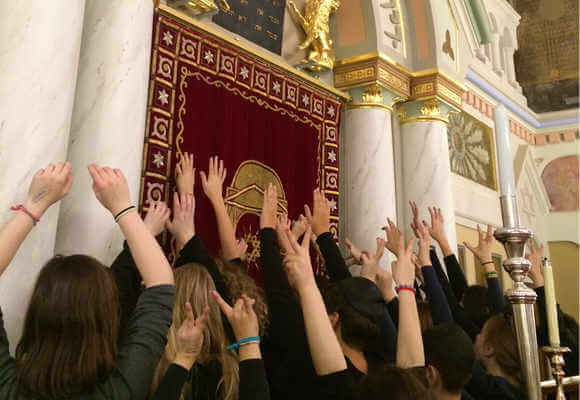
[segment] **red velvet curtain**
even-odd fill
[[[155,20],[148,122],[145,144],[143,178],[140,200],[141,209],[145,212],[150,201],[160,199],[168,201],[174,189],[174,171],[176,163],[183,152],[194,153],[197,170],[207,170],[209,156],[218,155],[224,160],[228,173],[224,188],[228,210],[237,227],[237,234],[249,242],[249,265],[253,275],[258,276],[258,264],[259,212],[263,190],[268,181],[281,187],[279,211],[287,211],[293,219],[303,212],[303,205],[312,202],[312,190],[317,187],[322,188],[332,205],[332,231],[338,234],[338,138],[341,104],[334,96],[308,84],[297,77],[191,27],[183,25],[172,16],[159,14]],[[214,214],[197,178],[196,189],[196,230],[210,249],[218,255],[219,245]],[[163,237],[164,243],[170,243],[169,238]]]

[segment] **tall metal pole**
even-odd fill
[[[503,244],[507,254],[507,258],[503,264],[504,268],[510,275],[514,283],[513,287],[506,292],[506,297],[511,305],[513,313],[513,319],[517,340],[522,372],[526,388],[527,395],[529,400],[541,400],[539,357],[534,310],[537,294],[524,283],[531,266],[530,262],[524,258],[527,242],[534,236],[530,230],[520,227],[516,195],[502,195],[500,199],[504,227],[497,230],[494,234],[495,238]]]

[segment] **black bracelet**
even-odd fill
[[[125,213],[133,209],[135,209],[135,206],[132,205],[121,211],[114,216],[114,220],[117,221],[119,217],[123,215]]]

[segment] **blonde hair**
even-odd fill
[[[224,400],[237,400],[239,385],[239,361],[232,351],[227,350],[228,338],[223,323],[220,309],[215,300],[210,297],[210,291],[216,290],[214,282],[204,266],[196,263],[189,263],[174,270],[176,290],[173,312],[173,323],[168,334],[168,341],[165,353],[158,366],[153,383],[153,391],[157,388],[170,365],[170,361],[176,357],[176,335],[178,330],[185,318],[185,303],[190,302],[195,316],[201,315],[205,307],[209,307],[209,315],[204,332],[202,349],[197,361],[201,364],[216,360],[221,364],[222,376],[216,389],[217,398]],[[191,390],[190,385],[186,385],[181,397],[187,397],[184,391]]]
[[[260,336],[265,336],[269,323],[269,312],[263,289],[258,286],[253,278],[248,275],[243,265],[237,265],[233,263],[224,261],[221,259],[214,259],[223,278],[232,302],[234,302],[243,294],[255,299],[254,310],[257,316],[260,330]]]

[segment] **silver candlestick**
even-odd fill
[[[510,275],[514,283],[512,288],[506,292],[506,297],[511,305],[522,371],[529,400],[541,400],[540,375],[539,360],[534,311],[534,305],[537,297],[536,293],[524,283],[531,266],[530,262],[524,257],[528,240],[532,238],[533,234],[530,230],[519,227],[519,219],[516,195],[500,197],[504,227],[496,230],[494,235],[497,240],[502,243],[506,251],[507,257],[503,264],[504,268]]]

